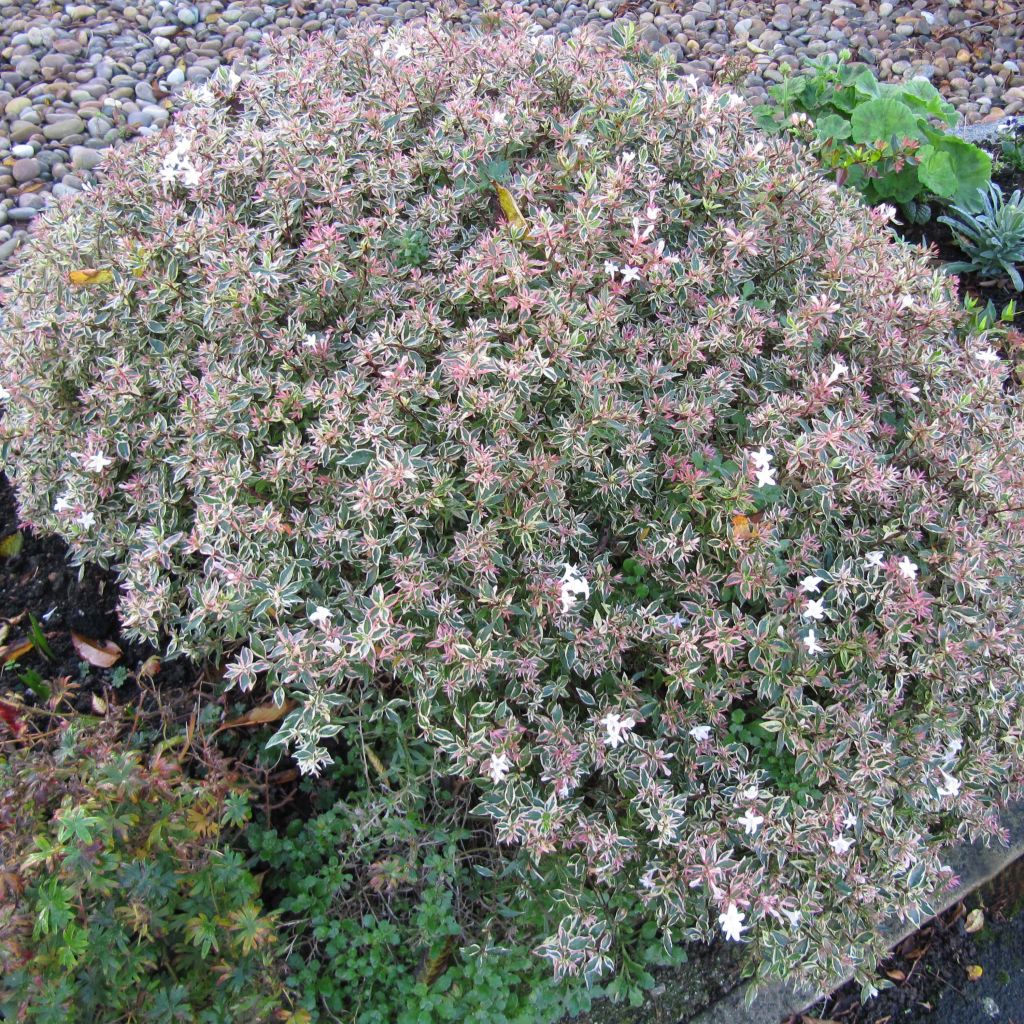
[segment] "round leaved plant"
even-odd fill
[[[824,977],[864,963],[880,916],[919,917],[948,876],[940,850],[955,839],[1000,836],[999,807],[1023,790],[1024,423],[992,330],[970,326],[945,277],[886,227],[893,213],[841,193],[785,140],[762,137],[738,96],[673,76],[666,63],[633,50],[535,38],[511,11],[490,32],[455,32],[436,19],[421,27],[297,45],[281,42],[258,74],[218,77],[168,131],[109,154],[103,186],[47,215],[25,255],[5,312],[3,454],[26,524],[67,537],[77,558],[115,567],[123,582],[122,623],[130,637],[164,638],[172,652],[224,660],[228,683],[296,701],[276,736],[307,772],[319,770],[338,731],[373,715],[419,730],[437,749],[437,772],[474,779],[498,838],[543,873],[556,864],[565,919],[537,948],[559,974],[608,975],[623,922],[645,916],[675,938],[750,942],[757,974]]]

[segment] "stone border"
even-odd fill
[[[686,1024],[779,1024],[791,1015],[803,1012],[828,993],[782,984],[767,988],[758,995],[750,1007],[743,1006],[748,986],[744,984],[737,987],[693,1018]],[[1011,862],[1024,854],[1024,803],[1002,813],[1002,822],[1010,834],[1009,846],[987,847],[978,843],[950,848],[947,861],[960,878],[960,886],[937,902],[936,913],[941,913],[996,876]],[[892,921],[882,928],[891,948],[919,929],[914,926]],[[849,980],[849,976],[837,980],[830,991],[843,985]]]

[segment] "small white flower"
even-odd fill
[[[315,348],[319,346],[321,342],[321,338],[316,334],[311,332],[306,332],[303,344],[305,348]]]
[[[53,507],[53,511],[58,514],[66,511],[73,506],[70,496],[66,494],[61,494],[56,500]]]
[[[883,551],[878,550],[867,552],[864,561],[865,566],[867,569],[881,567],[884,561],[885,556]]]
[[[605,717],[599,723],[605,726],[606,732],[604,743],[614,749],[618,748],[624,741],[625,734],[631,730],[637,723],[630,717],[623,718],[615,712],[609,711]]]
[[[743,104],[743,99],[738,94],[732,93],[725,94],[726,104],[725,103],[726,109],[731,109]]]
[[[835,359],[831,373],[825,384],[832,384],[841,377],[848,373],[848,368],[844,361],[840,359]]]
[[[917,304],[917,300],[913,295],[905,294],[900,296],[900,307],[906,309],[915,307]]]
[[[938,789],[939,794],[943,796],[951,796],[955,797],[959,795],[961,787],[960,781],[955,778],[943,769],[939,769],[943,779],[943,783]]]
[[[712,730],[710,726],[704,725],[699,725],[689,729],[689,734],[697,743],[706,741],[710,738]]]
[[[911,580],[915,579],[920,568],[905,555],[898,564],[899,572],[906,578]]]
[[[575,606],[577,599],[588,600],[590,596],[590,589],[589,584],[576,567],[571,566],[567,563],[563,563],[564,574],[561,583],[561,610],[566,613],[572,610]]]
[[[818,644],[815,629],[812,627],[802,641],[806,647],[808,655],[813,655],[824,652],[824,648]]]
[[[496,110],[491,116],[491,123],[495,126],[504,126],[507,121],[507,114],[501,110]]]
[[[824,617],[824,597],[816,600],[812,599],[808,599],[804,610],[801,614],[805,618],[813,619],[820,622]]]
[[[738,819],[738,823],[743,825],[745,835],[752,835],[756,834],[758,828],[765,820],[764,816],[755,813],[750,809],[747,810],[742,818]]]
[[[494,755],[490,758],[488,772],[494,784],[498,784],[504,780],[508,774],[511,767],[511,763],[508,756],[504,753]]]
[[[701,84],[700,79],[693,73],[683,76],[680,80],[692,90],[698,90]]]
[[[74,521],[83,528],[91,528],[95,523],[95,514],[89,511],[82,511]]]
[[[622,280],[623,284],[628,284],[641,277],[641,269],[630,265],[625,265],[622,270]]]
[[[802,913],[798,910],[783,910],[783,912],[787,917],[792,928],[796,928],[800,923],[802,919]]]
[[[756,469],[763,470],[770,467],[775,454],[771,452],[763,445],[758,449],[747,453],[749,459]]]
[[[604,263],[604,271],[610,278],[614,279],[619,272],[619,266],[614,260],[606,260]]]
[[[84,468],[90,472],[97,473],[102,473],[109,466],[113,464],[113,460],[101,453],[96,453],[89,456],[80,456],[83,462]]]
[[[654,889],[654,881],[655,869],[651,868],[646,871],[640,878],[640,883],[643,888],[650,890]]]
[[[908,387],[907,392],[908,399],[913,402],[920,402],[920,389],[917,385]]]
[[[818,593],[823,582],[824,582],[820,577],[813,575],[809,575],[801,581],[800,587],[803,592],[808,593]]]
[[[9,401],[11,397],[11,393],[9,391],[6,387],[0,386],[0,401]]]
[[[857,825],[858,818],[852,811],[848,811],[843,822],[844,827],[853,828]]]
[[[743,790],[742,797],[747,800],[754,800],[758,798],[759,794],[759,789],[757,785],[753,785]]]
[[[775,469],[771,467],[756,470],[756,484],[760,487],[777,485],[777,480],[775,476]]]
[[[624,164],[629,165],[633,163],[636,157],[635,152],[626,150],[621,155],[621,159]]]
[[[829,844],[834,850],[838,854],[842,855],[848,852],[854,846],[853,841],[840,836],[838,836],[831,840]]]
[[[660,215],[660,210],[657,205],[650,201],[646,208],[645,213],[648,220],[656,221]],[[661,240],[661,248],[663,251],[665,241]]]
[[[719,915],[718,920],[723,932],[728,939],[735,941],[740,941],[742,932],[747,929],[743,924],[746,915],[739,911],[735,903],[730,903],[727,907],[726,912]]]
[[[996,351],[990,347],[974,353],[975,358],[980,362],[987,364],[995,364],[1002,361]]]
[[[309,621],[315,625],[322,628],[328,628],[332,622],[332,613],[330,609],[322,606],[317,606],[314,612],[309,615]]]

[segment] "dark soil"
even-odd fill
[[[72,690],[65,705],[85,714],[94,713],[93,695],[122,704],[139,697],[134,678],[141,666],[158,652],[148,645],[127,643],[120,637],[116,612],[118,589],[113,575],[88,565],[82,572],[69,564],[67,546],[55,536],[40,537],[22,528],[23,544],[18,554],[0,559],[0,625],[8,630],[3,643],[8,651],[31,636],[30,614],[39,622],[50,654],[36,648],[5,664],[0,656],[0,697],[9,694],[27,705],[44,706],[46,701],[23,681],[37,673],[49,689],[62,678],[69,679]],[[98,642],[113,641],[123,650],[118,663],[110,668],[96,668],[81,658],[72,644],[71,631]],[[160,664],[158,683],[160,690],[190,686],[196,675],[195,667],[183,659]],[[13,493],[7,479],[0,474],[0,539],[19,531],[20,526]],[[0,732],[7,727],[0,721]]]

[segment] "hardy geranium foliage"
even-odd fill
[[[280,51],[258,76],[216,82],[168,133],[110,155],[104,187],[47,218],[17,279],[4,334],[6,462],[28,524],[65,535],[79,558],[115,565],[123,578],[122,622],[133,637],[169,635],[172,652],[225,658],[229,682],[298,700],[277,735],[309,773],[329,757],[324,741],[359,714],[412,722],[438,746],[438,770],[475,780],[500,840],[538,866],[557,864],[567,909],[561,928],[538,947],[560,973],[608,973],[618,926],[638,909],[674,936],[752,942],[761,975],[808,970],[820,977],[860,963],[880,915],[917,915],[931,891],[950,880],[939,851],[944,841],[999,834],[998,807],[1023,789],[1024,428],[994,334],[970,330],[945,278],[886,228],[891,209],[869,210],[823,181],[786,140],[762,138],[738,97],[672,77],[657,58],[532,38],[512,13],[500,29],[473,36],[427,26]],[[82,267],[112,272],[76,286],[67,274]]]

